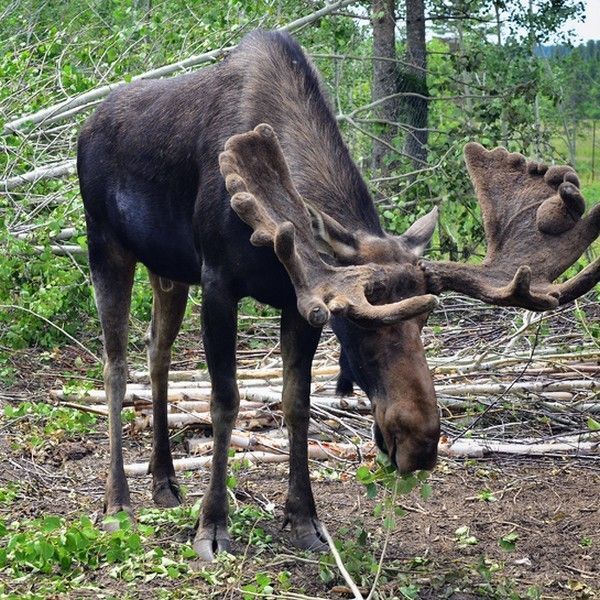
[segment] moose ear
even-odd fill
[[[438,207],[436,206],[426,215],[415,221],[405,233],[400,236],[400,240],[405,244],[412,253],[418,257],[422,256],[433,235],[436,226],[438,221]]]
[[[328,215],[320,211],[307,203],[305,203],[311,218],[311,225],[313,236],[319,252],[332,257],[344,263],[352,263],[356,258],[358,254],[359,243],[355,235],[350,232],[334,219]]]

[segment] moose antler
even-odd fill
[[[493,304],[517,306],[537,311],[550,309],[570,301],[592,288],[600,279],[600,258],[572,279],[562,284],[552,284],[554,280],[573,264],[600,233],[600,205],[591,210],[586,217],[582,218],[585,208],[576,173],[568,166],[548,166],[524,159],[521,154],[511,153],[500,147],[488,152],[478,143],[468,143],[465,148],[465,161],[481,207],[488,246],[486,256],[481,265],[474,266],[445,261],[439,262],[422,261],[421,265],[428,277],[430,290],[436,294],[444,290],[458,291]]]
[[[293,185],[288,167],[275,133],[269,125],[260,124],[252,132],[231,136],[219,158],[220,169],[231,197],[231,206],[238,216],[254,230],[250,238],[252,244],[258,246],[272,246],[278,258],[287,271],[296,293],[299,313],[312,325],[321,326],[329,319],[330,313],[341,314],[364,326],[376,323],[388,324],[413,317],[433,309],[438,302],[433,295],[421,295],[384,305],[373,305],[368,302],[366,295],[371,287],[392,277],[398,277],[406,266],[390,266],[368,265],[336,267],[327,264],[320,258],[311,229],[311,218],[308,208]]]

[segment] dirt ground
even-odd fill
[[[364,487],[355,480],[356,464],[312,463],[313,489],[321,518],[334,538],[342,541],[342,554],[352,571],[370,582],[387,538],[378,598],[467,599],[476,598],[600,598],[600,465],[595,459],[533,458],[496,458],[483,460],[441,460],[431,479],[433,494],[427,501],[414,494],[400,499],[407,512],[388,533],[381,517],[372,514],[381,497],[368,500]],[[85,514],[97,518],[102,507],[103,483],[108,457],[108,443],[105,423],[99,420],[96,433],[51,445],[37,455],[15,449],[12,430],[4,428],[0,433],[0,487],[16,480],[22,491],[18,502],[0,509],[2,518],[21,520],[56,514],[72,518]],[[276,574],[284,569],[290,572],[291,589],[313,598],[343,598],[346,591],[334,565],[334,580],[324,582],[318,556],[297,552],[289,545],[286,532],[280,531],[288,471],[284,464],[241,468],[234,491],[237,510],[244,506],[274,506],[274,519],[258,523],[274,541],[259,549],[242,541],[234,542],[234,552],[245,557],[245,575],[258,571]],[[90,573],[91,580],[106,589],[106,597],[155,598],[164,590],[176,591],[177,584],[158,579],[132,587],[100,570]],[[3,393],[2,404],[20,399],[43,399],[56,381],[52,369],[31,363],[28,377],[13,388],[14,399]],[[145,431],[125,438],[127,462],[148,459],[150,435]],[[207,469],[180,477],[187,490],[186,502],[193,505],[207,486]],[[152,506],[149,477],[130,478],[134,507]],[[191,524],[166,524],[158,534],[161,539],[187,543],[193,534]],[[216,595],[215,587],[199,577],[192,582],[200,597],[242,598],[235,584]],[[102,597],[84,590],[67,595],[74,598]],[[185,454],[181,437],[175,445],[175,457]],[[499,544],[506,536],[514,546],[511,552]]]

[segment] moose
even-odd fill
[[[465,160],[481,206],[488,248],[481,266],[421,260],[438,220],[437,208],[417,220],[403,235],[393,236],[383,231],[371,195],[348,151],[315,68],[296,41],[285,33],[257,31],[248,35],[221,63],[167,80],[135,82],[115,89],[84,125],[78,143],[78,172],[87,225],[90,267],[103,334],[105,387],[109,403],[110,461],[106,484],[104,513],[133,512],[123,464],[121,408],[127,381],[126,357],[128,318],[135,265],[140,261],[147,267],[153,292],[152,316],[147,341],[154,418],[153,443],[149,469],[153,478],[153,501],[160,507],[177,506],[182,501],[173,466],[167,427],[167,393],[171,348],[181,325],[190,284],[202,286],[202,333],[211,383],[211,411],[214,445],[210,482],[204,497],[193,548],[206,561],[230,547],[226,485],[227,453],[239,403],[236,375],[237,306],[240,299],[248,296],[281,310],[281,348],[284,376],[282,404],[289,437],[289,490],[284,513],[293,544],[304,549],[324,549],[324,537],[310,485],[307,452],[311,364],[323,326],[329,321],[341,344],[340,390],[359,385],[372,401],[375,441],[401,473],[434,467],[441,424],[420,333],[441,292],[452,289],[489,303],[541,311],[566,303],[590,290],[600,278],[599,260],[565,283],[551,283],[574,263],[600,232],[600,205],[584,217],[584,203],[575,171],[565,165],[548,167],[501,148],[490,151],[475,143],[466,144]]]

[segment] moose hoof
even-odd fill
[[[135,518],[133,510],[130,505],[115,505],[107,508],[102,518],[101,527],[105,532],[111,532],[119,530],[123,519],[128,518],[131,523],[135,524]]]
[[[200,561],[205,561],[210,562],[214,561],[216,554],[223,552],[230,552],[231,548],[231,541],[230,536],[225,526],[220,526],[210,526],[198,529],[193,543],[193,547],[198,556]]]
[[[152,494],[153,500],[156,505],[163,508],[172,508],[178,506],[182,503],[182,498],[180,488],[177,482],[174,478],[169,478],[157,482],[154,484]]]
[[[311,518],[303,522],[298,523],[296,526],[292,526],[290,537],[292,544],[296,547],[302,550],[306,550],[314,552],[325,552],[329,549],[324,532],[320,523],[317,518]]]

